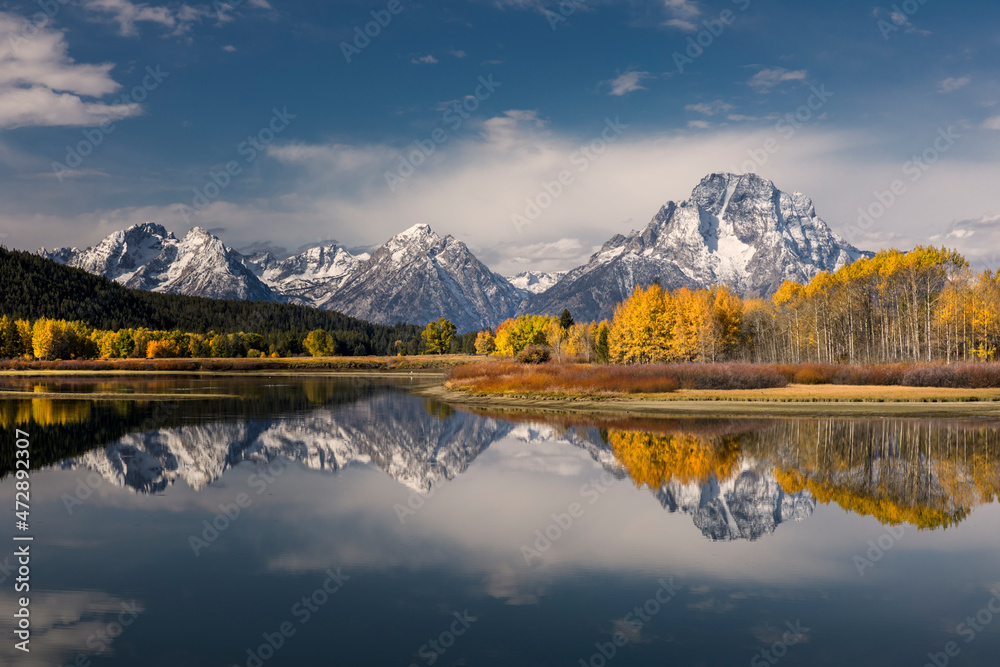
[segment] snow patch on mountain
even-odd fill
[[[566,271],[556,272],[525,271],[511,277],[507,277],[508,281],[518,289],[531,294],[541,294],[555,284],[567,273]]]

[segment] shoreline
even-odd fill
[[[264,374],[352,375],[356,374],[377,375],[439,375],[456,366],[470,362],[471,357],[465,355],[417,356],[322,357],[268,358],[253,359],[241,358],[114,359],[96,360],[42,361],[11,360],[0,361],[0,377],[44,375],[131,375]]]
[[[526,414],[567,415],[600,415],[673,418],[682,417],[916,417],[937,418],[960,417],[1000,418],[1000,390],[952,389],[900,387],[859,387],[844,385],[809,385],[810,396],[780,398],[781,390],[682,390],[672,394],[651,395],[631,397],[563,396],[479,394],[449,389],[442,384],[416,389],[413,394],[463,408]],[[881,400],[845,396],[852,389],[864,394],[880,388],[886,394],[906,394],[908,398],[892,399],[883,396]],[[760,398],[750,398],[748,394],[757,394]],[[913,397],[926,394],[920,401]]]
[[[851,385],[790,385],[780,388],[752,390],[682,390],[660,394],[559,395],[482,393],[447,388],[444,376],[447,369],[466,360],[462,355],[439,357],[351,357],[304,359],[253,360],[267,365],[263,368],[186,369],[114,368],[120,365],[147,365],[164,360],[118,360],[106,364],[112,368],[61,369],[41,368],[0,371],[0,378],[32,377],[195,376],[279,376],[405,378],[422,380],[408,393],[454,406],[497,413],[550,415],[598,415],[664,418],[693,417],[759,418],[764,417],[918,417],[937,419],[953,417],[1000,418],[1000,389],[965,389],[921,387]],[[188,400],[231,398],[226,394],[196,395],[191,394],[36,392],[0,388],[0,399],[113,400]],[[248,360],[204,360],[228,364]]]

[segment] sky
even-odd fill
[[[93,245],[112,232],[143,221],[156,221],[179,236],[195,225],[211,230],[232,247],[291,250],[334,239],[351,248],[372,247],[419,222],[463,240],[490,267],[502,273],[573,268],[614,235],[642,228],[668,200],[682,201],[708,173],[754,171],[786,191],[806,193],[832,229],[863,250],[933,244],[959,248],[977,268],[1000,267],[1000,4],[977,0],[811,3],[756,0],[564,0],[448,0],[433,3],[402,0],[147,2],[124,0],[38,0],[0,3],[0,244],[22,249]]]

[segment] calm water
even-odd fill
[[[13,508],[13,428],[29,431],[32,445],[32,653],[13,649],[13,557],[6,547],[0,557],[4,665],[400,665],[926,665],[998,665],[1000,656],[1000,428],[983,421],[715,420],[570,423],[541,419],[514,421],[455,410],[405,393],[411,382],[352,378],[170,378],[150,380],[4,379],[0,388],[38,392],[36,399],[0,401],[4,435],[0,499]],[[51,400],[53,392],[121,394],[116,400]],[[128,397],[153,392],[172,395],[158,403]],[[10,543],[15,518],[9,510],[1,532]]]

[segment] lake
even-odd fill
[[[5,439],[0,464],[5,536],[31,535],[30,655],[14,648],[17,562],[10,547],[0,554],[1,664],[189,666],[432,665],[615,665],[998,665],[1000,641],[1000,424],[984,420],[708,419],[594,419],[475,414],[409,394],[417,378],[272,376],[54,377],[2,378],[0,388],[32,392],[32,397],[0,400]],[[29,532],[15,530],[15,428],[28,432],[32,464]]]

